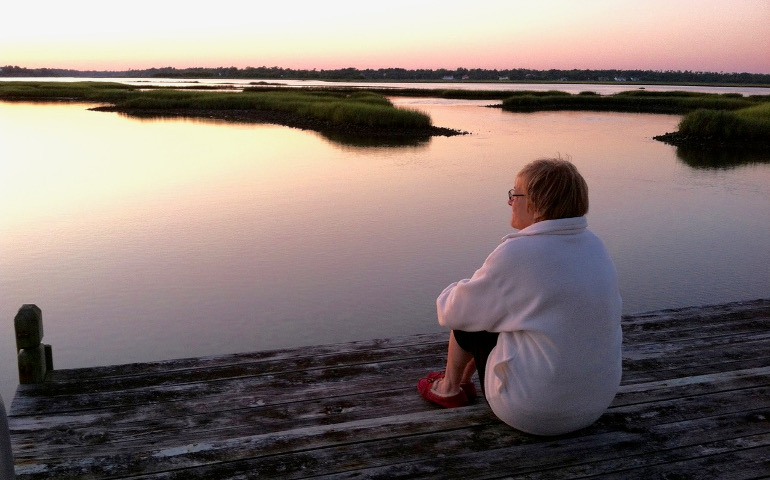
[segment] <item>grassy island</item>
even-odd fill
[[[503,100],[502,108],[509,111],[528,112],[546,110],[581,110],[684,114],[696,109],[733,110],[753,106],[763,101],[770,102],[770,96],[759,96],[745,97],[739,94],[713,94],[681,91],[663,92],[639,90],[621,92],[611,95],[602,95],[589,91],[574,94],[558,91],[536,92],[525,91],[517,92]]]
[[[362,137],[378,139],[420,139],[438,135],[456,135],[464,132],[433,126],[429,115],[414,110],[397,108],[386,98],[379,94],[363,91],[352,92],[324,90],[246,88],[242,92],[200,91],[163,88],[141,88],[117,83],[103,82],[0,82],[0,100],[35,101],[74,101],[95,102],[109,104],[93,108],[99,111],[112,111],[140,117],[163,117],[180,116],[246,122],[273,123],[313,130],[336,137]]]
[[[698,109],[688,113],[683,117],[678,127],[678,132],[665,134],[655,138],[675,145],[698,143],[703,144],[712,143],[758,145],[770,150],[770,101],[760,104],[735,110],[724,110]]]

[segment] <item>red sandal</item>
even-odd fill
[[[460,387],[465,393],[469,400],[473,400],[478,397],[477,389],[472,381],[470,382],[464,382],[460,383]],[[428,374],[427,378],[433,380],[445,377],[445,371],[436,371]]]
[[[462,407],[468,405],[469,400],[464,390],[462,388],[456,395],[445,396],[439,395],[432,391],[432,386],[435,381],[443,377],[443,372],[433,372],[426,377],[419,380],[417,385],[418,391],[423,398],[431,402],[446,408],[453,408]]]

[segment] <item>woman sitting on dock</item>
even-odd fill
[[[515,429],[538,435],[557,435],[580,429],[594,423],[610,404],[618,389],[621,376],[621,302],[615,268],[601,240],[587,229],[588,189],[586,182],[573,164],[562,159],[543,159],[527,164],[518,174],[508,202],[512,209],[511,226],[520,231],[506,236],[472,277],[449,285],[437,299],[438,322],[450,330],[446,372],[433,372],[418,382],[418,390],[425,399],[447,408],[465,406],[477,394],[471,378],[478,367],[481,388],[494,414]]]

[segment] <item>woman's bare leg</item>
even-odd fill
[[[471,359],[466,366],[462,376],[461,383],[472,383],[472,377],[476,371],[476,367],[475,358],[471,358]]]
[[[441,395],[454,395],[461,391],[460,386],[461,382],[470,382],[471,377],[476,370],[474,359],[472,354],[462,349],[457,343],[454,338],[454,334],[450,333],[446,368],[444,378],[434,382],[432,389],[434,393]]]

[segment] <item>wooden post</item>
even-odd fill
[[[6,479],[11,480],[15,479],[14,465],[9,428],[4,404],[1,395],[0,397],[0,478],[4,480]]]
[[[19,310],[14,321],[18,358],[19,378],[20,384],[42,383],[48,370],[53,370],[52,354],[50,346],[42,344],[43,332],[42,313],[39,307],[33,304],[25,304]]]

